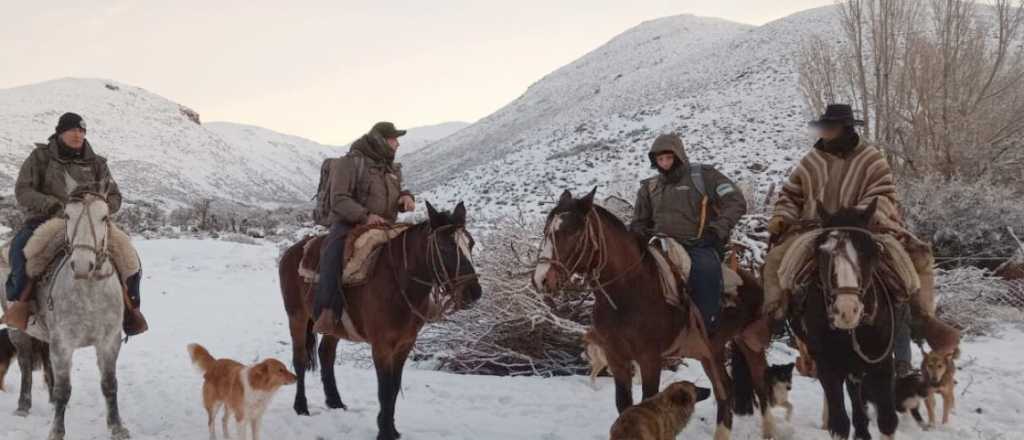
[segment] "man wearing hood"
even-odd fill
[[[36,144],[36,148],[21,166],[15,185],[16,202],[26,215],[26,221],[11,243],[9,259],[11,263],[11,273],[6,283],[7,297],[11,302],[3,320],[11,327],[25,330],[31,312],[30,301],[35,283],[26,273],[26,259],[24,248],[32,234],[41,224],[62,212],[69,196],[78,188],[101,188],[105,194],[110,213],[116,213],[121,206],[122,197],[118,186],[112,177],[105,158],[96,154],[86,138],[86,123],[80,115],[68,112],[60,117],[54,133],[46,143]],[[127,292],[130,302],[126,307],[124,322],[124,330],[130,337],[148,330],[147,322],[139,310],[141,272],[136,272],[125,280]]]
[[[343,260],[345,240],[348,233],[358,225],[384,226],[394,222],[399,212],[411,212],[415,210],[415,199],[410,192],[402,189],[401,165],[394,162],[396,152],[400,145],[398,138],[406,134],[406,130],[399,130],[391,122],[377,122],[369,132],[352,144],[346,156],[334,161],[330,171],[328,196],[330,200],[330,210],[326,222],[331,225],[321,254],[319,283],[314,302],[315,331],[327,334],[337,333],[338,325],[343,315],[345,303],[339,279],[343,271]]]
[[[666,236],[679,242],[687,249],[692,261],[691,271],[688,278],[694,301],[701,313],[708,331],[712,332],[717,328],[723,282],[721,258],[734,226],[746,212],[746,202],[742,193],[732,181],[711,166],[691,163],[688,159],[680,135],[666,134],[656,138],[648,155],[652,167],[658,171],[658,175],[642,181],[637,197],[630,229],[645,237]]]

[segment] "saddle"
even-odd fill
[[[662,236],[653,238],[649,244],[648,248],[658,267],[666,302],[671,305],[676,306],[680,304],[679,285],[686,285],[692,266],[692,261],[685,247],[672,238]],[[732,268],[722,263],[723,281],[722,307],[735,307],[738,303],[738,288],[743,285],[743,280]]]
[[[344,265],[344,270],[341,281],[343,286],[358,286],[366,283],[379,257],[383,245],[407,230],[412,225],[404,224],[389,226],[361,226],[354,228],[346,237],[345,248],[343,257]],[[321,233],[310,238],[303,246],[303,254],[298,271],[301,278],[308,284],[316,284],[319,280],[319,270],[320,256],[327,234]]]
[[[894,295],[893,299],[899,302],[905,302],[921,288],[921,281],[913,261],[903,244],[897,237],[887,234],[875,234],[874,238],[881,248],[882,258],[876,274],[876,280],[882,283],[886,289]],[[779,267],[780,288],[784,291],[793,291],[810,281],[817,271],[814,261],[814,242],[818,235],[818,231],[811,231],[792,238],[793,242],[784,256]]]
[[[38,227],[28,241],[24,249],[26,260],[26,273],[33,278],[43,278],[55,269],[55,263],[63,256],[67,246],[65,233],[67,224],[63,218],[52,218]],[[111,224],[108,233],[110,259],[122,282],[139,271],[141,267],[139,256],[128,235],[115,225]]]

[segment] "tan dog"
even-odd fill
[[[636,405],[625,410],[614,423],[610,431],[610,440],[674,440],[679,433],[684,429],[693,413],[697,402],[707,399],[711,394],[710,389],[697,387],[693,383],[686,381],[680,381],[672,384],[658,394]]]
[[[955,360],[959,358],[959,348],[950,353],[931,352],[924,355],[921,370],[927,389],[927,395],[925,402],[928,414],[929,426],[934,426],[935,420],[935,393],[940,394],[943,399],[943,411],[942,424],[947,424],[955,404],[955,394],[954,390],[956,383],[954,375],[956,370]]]
[[[206,349],[197,344],[189,344],[188,351],[193,362],[204,374],[203,403],[208,415],[208,425],[211,440],[216,439],[214,420],[223,407],[224,413],[222,421],[224,437],[229,438],[228,424],[229,416],[233,414],[237,425],[237,430],[241,439],[246,440],[250,428],[254,440],[259,440],[262,416],[275,393],[281,386],[294,384],[298,378],[288,370],[283,363],[275,359],[267,359],[251,366],[246,366],[229,359],[214,359]]]

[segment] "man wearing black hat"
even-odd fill
[[[39,143],[20,168],[15,188],[16,201],[26,215],[26,222],[16,235],[11,245],[9,259],[12,271],[6,283],[7,297],[11,302],[4,316],[7,325],[24,330],[31,312],[29,301],[32,295],[34,280],[27,276],[24,248],[36,228],[47,220],[61,213],[69,195],[79,187],[102,189],[107,195],[107,201],[112,214],[121,207],[122,198],[118,187],[111,175],[105,158],[96,154],[86,138],[86,123],[80,115],[73,113],[65,113],[60,117],[54,133],[46,143]],[[145,331],[148,327],[144,318],[138,309],[140,273],[134,273],[126,280],[128,295],[133,304],[126,304],[124,329],[127,334],[134,335]]]
[[[339,324],[344,312],[345,301],[339,278],[343,271],[345,237],[357,225],[386,225],[394,222],[399,212],[411,212],[415,210],[415,199],[410,192],[402,189],[401,165],[393,160],[400,145],[399,138],[407,132],[397,129],[392,122],[377,122],[370,131],[352,144],[347,155],[333,161],[329,175],[328,197],[330,205],[326,223],[330,225],[330,231],[321,254],[319,283],[314,302],[315,331],[326,334],[338,334],[340,329]]]
[[[952,350],[960,337],[956,330],[935,318],[933,259],[930,247],[907,230],[900,210],[893,173],[887,161],[878,149],[865,143],[855,129],[864,122],[854,118],[851,106],[843,104],[831,104],[819,119],[810,123],[818,132],[820,137],[811,150],[799,163],[782,189],[768,227],[773,242],[778,244],[767,255],[764,268],[765,312],[778,320],[784,315],[788,298],[781,285],[779,270],[783,259],[797,236],[809,230],[803,225],[816,224],[820,207],[831,213],[844,208],[864,209],[874,203],[877,207],[869,228],[877,234],[888,234],[897,238],[905,248],[914,264],[921,285],[910,301],[912,311],[924,323],[924,332],[930,346],[936,350]],[[745,340],[750,341],[754,332],[751,328],[751,333],[745,332]],[[909,336],[906,340],[906,354],[909,359]]]

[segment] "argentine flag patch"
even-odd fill
[[[732,184],[725,183],[720,185],[716,188],[716,192],[719,197],[723,197],[727,195],[736,191],[736,190]]]

